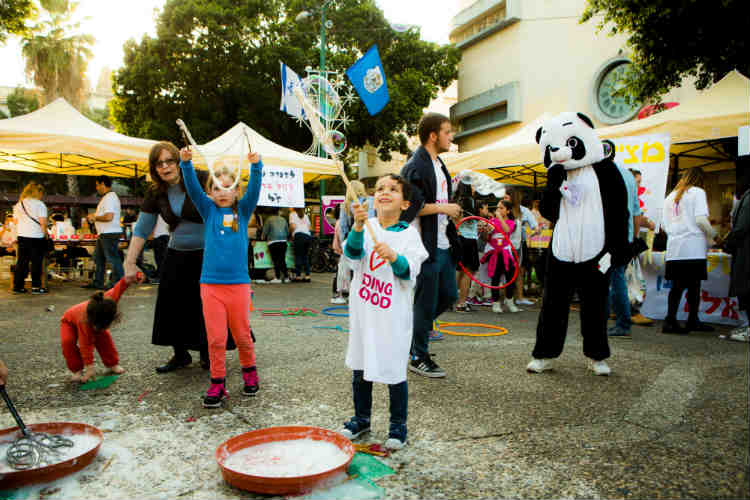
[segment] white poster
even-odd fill
[[[670,134],[651,134],[638,136],[613,139],[616,147],[615,163],[619,166],[628,169],[634,169],[642,172],[642,180],[638,193],[639,200],[643,214],[656,224],[658,229],[661,223],[663,207],[666,194],[667,182],[670,160],[669,152],[670,146]]]
[[[709,253],[707,257],[708,279],[701,282],[701,297],[699,309],[699,320],[703,322],[723,324],[734,326],[739,326],[738,307],[738,301],[736,297],[728,297],[731,265],[731,256],[724,253]],[[653,263],[646,263],[646,254],[641,254],[642,271],[646,282],[646,294],[645,301],[641,308],[641,313],[648,318],[661,320],[665,318],[667,313],[667,299],[672,286],[671,282],[664,279],[664,252],[653,252]],[[688,320],[688,310],[685,293],[678,309],[677,319],[681,321]]]
[[[285,207],[305,207],[305,202],[303,176],[302,168],[281,167],[263,166],[262,181],[260,196],[258,203],[259,206]]]

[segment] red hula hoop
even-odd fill
[[[512,243],[507,233],[500,229],[501,232],[510,246],[516,263],[515,270],[513,277],[503,285],[493,286],[482,282],[475,278],[469,270],[459,260],[458,264],[464,273],[474,282],[483,287],[491,289],[504,289],[516,280],[519,272],[519,258],[516,249]],[[471,220],[477,220],[486,222],[494,228],[495,227],[489,220],[482,217],[474,216],[469,216],[460,220],[457,229],[465,222]]]

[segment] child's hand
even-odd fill
[[[387,261],[391,263],[395,262],[399,255],[390,247],[386,243],[380,242],[374,246],[374,251],[382,258]]]
[[[185,162],[193,160],[192,159],[192,152],[189,146],[185,146],[187,147],[183,147],[180,151],[180,157],[181,161]]]
[[[248,160],[250,164],[254,164],[259,162],[260,160],[260,154],[256,152],[251,152],[249,153],[248,154]]]
[[[95,368],[93,364],[91,365],[87,365],[81,377],[81,382],[84,383],[88,382],[90,380],[95,380]]]
[[[355,231],[360,232],[363,230],[364,224],[368,217],[368,213],[367,200],[363,203],[359,204],[353,204],[352,208],[353,208],[354,223],[353,228]]]

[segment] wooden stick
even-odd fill
[[[338,167],[339,173],[346,187],[347,193],[351,192],[356,195],[352,190],[350,182],[348,178],[344,169],[343,162],[339,162],[338,160],[334,160],[337,167]],[[368,230],[369,231],[374,243],[378,244],[374,231],[370,224],[369,219],[365,219],[365,225]]]

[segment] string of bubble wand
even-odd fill
[[[202,152],[192,136],[186,125],[182,119],[177,119],[176,122],[180,129],[184,140],[185,140],[186,144],[191,146],[203,156],[206,162],[209,172],[209,174],[212,178],[214,186],[225,191],[233,191],[239,183],[241,175],[241,164],[238,164],[236,174],[233,182],[231,186],[225,187],[221,181],[216,176],[213,166],[214,161],[210,161],[206,154]]]

